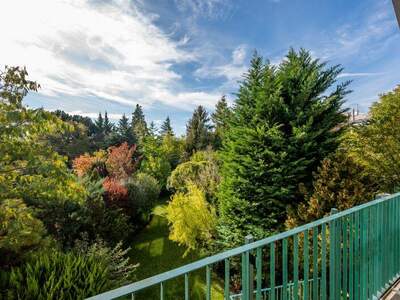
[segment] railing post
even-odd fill
[[[242,293],[243,297],[241,297],[245,300],[252,300],[253,298],[254,286],[254,258],[250,252],[251,251],[247,251],[242,257]],[[245,237],[245,244],[248,244],[254,242],[254,237],[250,234]]]
[[[329,237],[330,241],[329,250],[330,257],[329,262],[329,299],[335,299],[336,293],[337,293],[336,289],[338,288],[336,280],[337,275],[336,260],[336,248],[337,244],[336,229],[336,222],[337,221],[333,220],[329,222]],[[339,211],[335,208],[332,208],[330,214],[333,215],[337,213]]]

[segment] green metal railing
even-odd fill
[[[169,281],[182,277],[183,290],[178,299],[189,300],[192,287],[189,278],[196,270],[205,269],[205,282],[204,299],[212,299],[211,289],[212,279],[218,277],[219,281],[223,280],[224,299],[258,300],[265,299],[271,300],[340,299],[361,300],[379,298],[400,275],[400,193],[389,196],[340,212],[335,211],[329,216],[297,228],[214,255],[173,270],[125,286],[90,298],[91,300],[112,299],[128,295],[133,299],[144,290],[151,288],[158,290],[159,299],[165,299]],[[235,291],[232,282],[232,274],[240,272],[239,290]]]

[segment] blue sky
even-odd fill
[[[276,64],[280,62],[290,47],[309,49],[314,56],[333,64],[342,64],[345,69],[340,80],[353,80],[351,88],[354,92],[347,97],[347,106],[352,107],[358,104],[362,112],[366,111],[379,94],[390,90],[400,83],[400,30],[396,22],[391,1],[387,0],[234,0],[113,0],[43,0],[39,1],[1,0],[0,5],[0,27],[2,31],[2,44],[0,48],[0,65],[26,65],[31,77],[43,85],[39,93],[29,95],[24,103],[32,107],[43,107],[50,110],[62,109],[68,112],[94,117],[101,111],[107,110],[111,118],[118,119],[124,112],[129,116],[137,102],[144,107],[147,120],[159,123],[170,115],[176,133],[183,134],[186,122],[195,106],[202,104],[211,112],[218,99],[225,93],[232,102],[242,74],[246,71],[251,55],[255,49],[272,63]]]

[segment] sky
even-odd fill
[[[400,32],[390,0],[157,0],[0,0],[0,69],[7,65],[26,66],[31,79],[41,83],[40,92],[26,96],[25,104],[33,108],[43,107],[48,110],[62,109],[67,112],[95,118],[99,112],[107,111],[110,118],[117,121],[124,113],[130,116],[136,104],[142,105],[148,122],[154,121],[157,126],[169,115],[176,133],[181,134],[185,133],[185,125],[197,105],[204,105],[211,114],[217,101],[225,94],[232,104],[241,79],[255,50],[273,64],[278,64],[284,58],[290,47],[297,49],[301,47],[310,51],[314,57],[326,61],[331,65],[341,64],[345,69],[338,80],[352,80],[351,88],[353,92],[347,96],[346,107],[359,107],[361,112],[366,112],[371,104],[378,99],[379,94],[392,90],[400,81]]]

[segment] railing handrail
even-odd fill
[[[128,294],[137,292],[144,289],[175,278],[190,272],[194,271],[221,261],[223,260],[266,245],[284,239],[329,222],[343,217],[353,213],[389,200],[397,196],[400,196],[400,191],[399,193],[393,194],[368,202],[320,219],[292,229],[266,238],[213,255],[188,264],[142,280],[97,295],[86,299],[89,300],[114,299]]]

